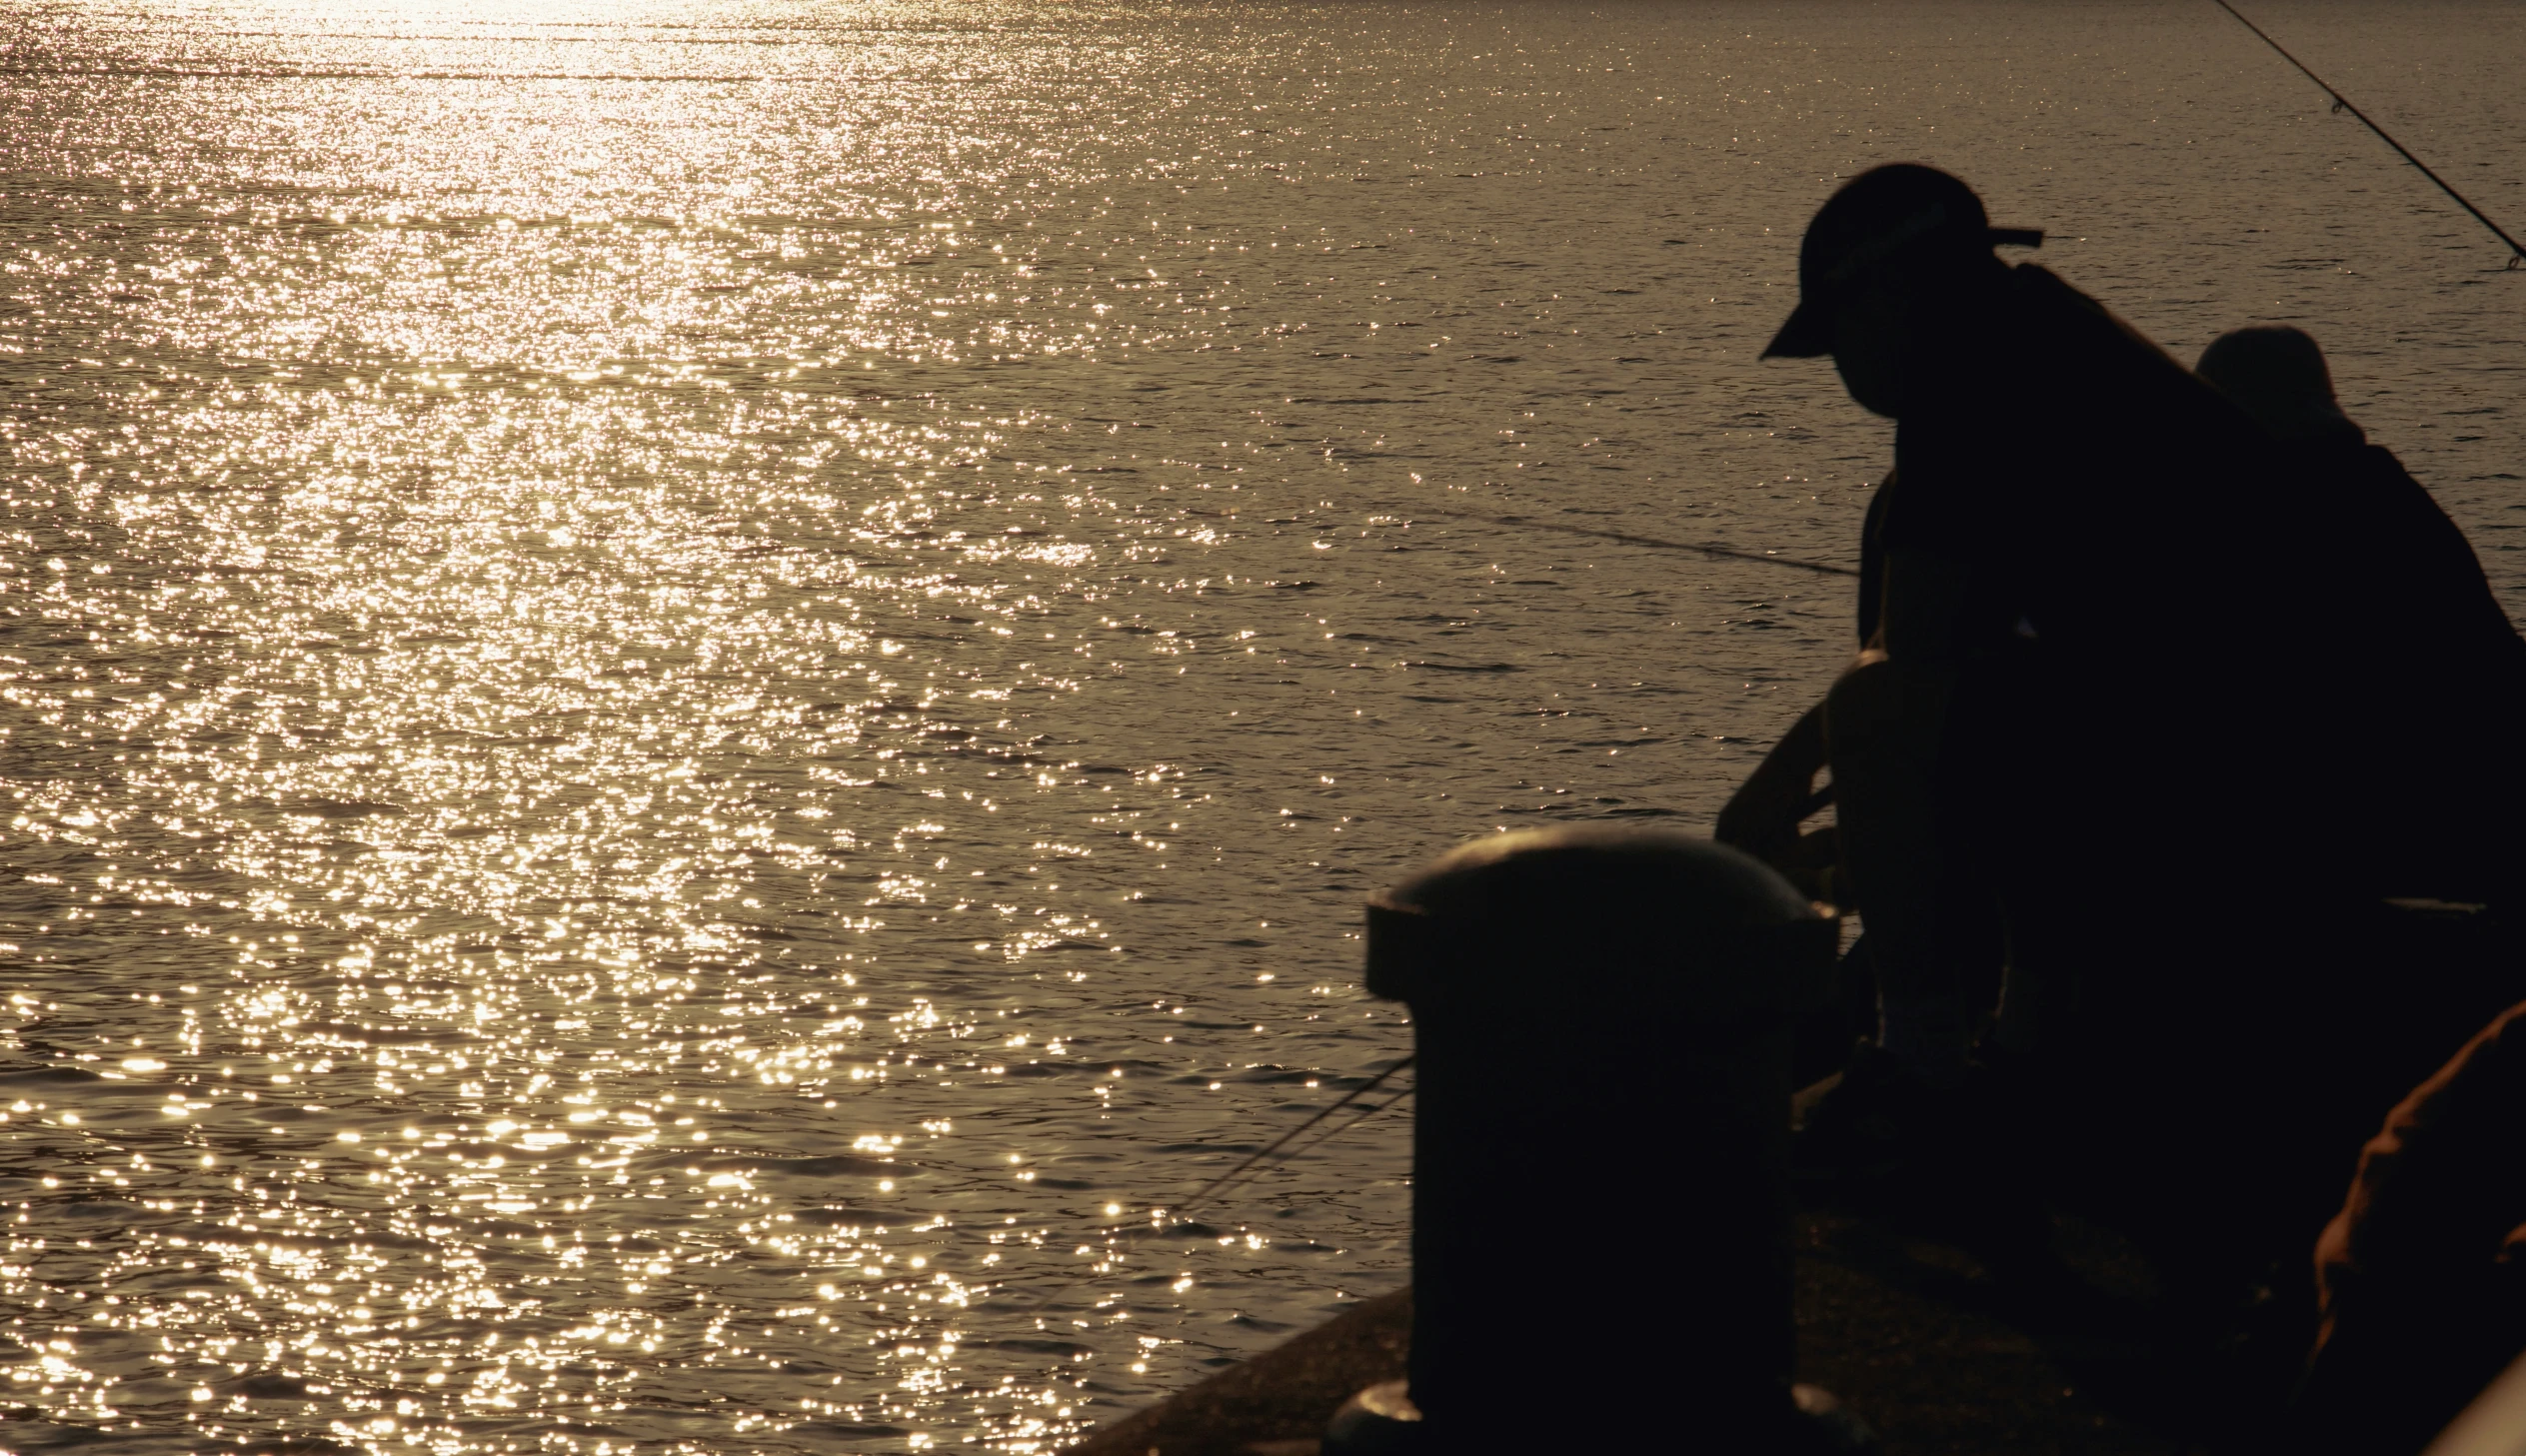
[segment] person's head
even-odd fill
[[[2319,345],[2305,332],[2289,326],[2257,326],[2231,331],[2211,343],[2200,358],[2194,372],[2225,395],[2274,438],[2286,443],[2302,443],[2358,433],[2338,407],[2328,367]]]
[[[1982,203],[1968,186],[1942,171],[1915,164],[1889,164],[1861,174],[1840,188],[1819,210],[1803,237],[1799,258],[1800,302],[1761,357],[1831,357],[1854,400],[1874,413],[1896,418],[1918,390],[1959,310],[1971,308],[2007,271],[1991,250],[1996,244],[2040,245],[2041,232],[1990,228]]]

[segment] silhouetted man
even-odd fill
[[[2322,642],[2338,669],[2324,686],[2321,723],[2337,737],[2325,778],[2310,788],[2341,801],[2346,834],[2373,851],[2364,871],[2377,894],[2477,901],[2510,901],[2520,889],[2522,776],[2516,749],[2526,723],[2526,647],[2494,596],[2467,540],[2420,484],[2341,412],[2317,341],[2293,327],[2257,327],[2224,334],[2204,352],[2195,371],[2246,411],[2278,443],[2305,554],[2321,594],[2304,601],[2300,632]]]
[[[1829,693],[1820,728],[1832,771],[1843,866],[1875,954],[1884,1016],[1878,1055],[1857,1061],[1819,1120],[1880,1138],[1890,1126],[1904,1156],[2004,1157],[1952,1118],[1977,1016],[1953,956],[1958,884],[1987,886],[2005,909],[2009,963],[1999,1037],[2043,1089],[2041,1143],[2174,1246],[2213,1260],[2254,1240],[2287,1179],[2267,1176],[2275,1159],[2324,1168],[2318,1190],[2342,1167],[2271,1131],[2296,1089],[2284,1038],[2293,997],[2288,914],[2341,897],[2334,854],[2306,833],[2303,735],[2276,730],[2272,710],[2315,663],[2291,617],[2315,584],[2266,538],[2287,503],[2269,440],[2243,412],[2102,308],[2041,268],[2002,264],[1992,246],[2037,239],[1990,228],[1978,198],[1952,176],[1899,164],[1856,177],[1821,208],[1800,246],[1800,303],[1765,355],[1831,358],[1855,401],[1897,422],[1894,476],[1883,505],[1877,642]]]
[[[1935,827],[1942,818],[1980,842],[2044,831],[2029,818],[2038,793],[2046,823],[2079,806],[2095,811],[2074,837],[2130,844],[2161,829],[2146,816],[2180,786],[2211,775],[2177,739],[2235,727],[2264,646],[2251,630],[2276,619],[2249,561],[2230,560],[2273,490],[2264,441],[2245,416],[2103,310],[2040,268],[2004,266],[1990,248],[2038,236],[1990,230],[1977,197],[1953,177],[1903,164],[1867,172],[1834,195],[1810,226],[1800,253],[1801,303],[1765,356],[1831,356],[1854,400],[1897,421],[1896,471],[1882,506],[1877,640],[1834,690],[1823,719],[1850,878],[1889,989],[1945,979],[1931,952],[1906,945],[1908,889],[1944,873]],[[1965,1056],[1969,1011],[1940,1010],[1933,1049],[1904,1055],[1924,1076],[1945,1077]],[[2042,772],[2072,765],[2039,761],[2075,747],[2100,750],[2066,783]]]

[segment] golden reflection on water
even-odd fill
[[[1458,523],[1444,509],[1573,511],[1810,557],[1846,558],[1880,439],[1818,380],[1752,366],[1809,192],[1754,174],[1650,225],[1605,198],[1661,195],[1769,85],[1776,31],[1732,53],[1680,11],[1598,22],[891,5],[259,6],[0,7],[13,55],[2,381],[0,954],[11,1020],[0,1068],[0,1355],[24,1448],[104,1430],[140,1449],[1036,1450],[1402,1277],[1401,1123],[1327,1146],[1197,1225],[1156,1211],[1406,1048],[1409,1032],[1352,986],[1359,892],[1454,838],[1523,819],[1704,812],[1844,651],[1847,604],[1826,584]],[[1763,114],[1799,135],[1848,136],[1848,117],[1802,95]],[[2167,153],[2116,150],[2097,164],[2156,181]]]
[[[940,220],[966,197],[985,111],[935,107],[938,86],[1001,48],[866,23],[792,33],[768,13],[721,30],[653,7],[106,13],[41,37],[37,53],[67,76],[215,77],[110,99],[105,158],[77,154],[86,106],[51,106],[56,162],[85,192],[12,219],[40,314],[13,436],[9,707],[18,1038],[8,1184],[22,1203],[6,1266],[11,1387],[43,1429],[157,1432],[186,1444],[316,1439],[358,1449],[917,1449],[973,1437],[1028,1450],[1080,1425],[1085,1363],[1159,1347],[1110,1288],[998,1314],[976,1363],[966,1314],[997,1281],[1117,1270],[1108,1221],[1067,1206],[1137,1063],[1071,1070],[1120,879],[1093,856],[1163,864],[1191,770],[1123,742],[1090,759],[1045,715],[1123,652],[1166,666],[1210,633],[1143,622],[1184,580],[1123,614],[1111,583],[1188,533],[1172,512],[1102,542],[1072,528],[1133,513],[1075,475],[1112,470],[1123,422],[1045,411],[1011,388],[942,396],[940,371],[1055,356],[1072,367],[1169,344],[1179,319],[1114,305],[1181,285],[1039,237],[1026,216]],[[763,86],[808,88],[767,117]]]

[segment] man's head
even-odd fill
[[[2326,361],[2317,343],[2303,331],[2287,326],[2262,326],[2235,330],[2214,341],[2202,354],[2194,372],[2229,398],[2276,440],[2293,443],[2357,434],[2357,428],[2340,411]]]
[[[1761,357],[1832,357],[1853,398],[1876,414],[1901,415],[1909,383],[1923,361],[1923,344],[1954,323],[1952,312],[2005,273],[1991,250],[1996,244],[2040,245],[2040,232],[1990,228],[1981,201],[1965,184],[1948,174],[1917,164],[1891,164],[1867,171],[1840,188],[1820,209],[1803,236],[1799,258],[1800,302]]]

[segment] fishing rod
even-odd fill
[[[1386,1099],[1360,1111],[1346,1121],[1326,1129],[1292,1146],[1278,1161],[1286,1161],[1320,1148],[1413,1096],[1417,1086],[1408,1084]],[[1288,1231],[1302,1238],[1312,1237],[1301,1228]],[[1249,1177],[1259,1175],[1263,1169],[1259,1165]],[[1233,1186],[1221,1196],[1241,1190]]]
[[[1258,1167],[1307,1131],[1318,1126],[1415,1062],[1416,1053],[1404,1056],[1201,1188],[1173,1210],[1182,1219],[1252,1169]],[[1414,1089],[1406,1086],[1402,1091],[1306,1144],[1311,1147],[1345,1132],[1401,1101]],[[1024,1312],[1037,1314],[1058,1297],[1086,1280],[1087,1275],[1080,1275],[1044,1293]],[[1163,1217],[1166,1210],[1152,1210]]]
[[[2331,97],[2334,111],[2347,111],[2419,171],[2498,238],[2511,252],[2504,268],[2515,271],[2526,261],[2526,248],[2367,115],[2225,0],[2212,0]]]
[[[1407,1085],[1386,1100],[1363,1110],[1346,1122],[1321,1133],[1292,1149],[1287,1156],[1294,1157],[1302,1152],[1310,1151],[1345,1133],[1396,1105],[1416,1091],[1416,1087]]]
[[[1188,1213],[1251,1168],[1270,1157],[1294,1139],[1374,1089],[1396,1073],[1412,1065],[1417,1054],[1407,1054],[1340,1098],[1199,1190],[1180,1205],[1177,1211],[1181,1214]]]

